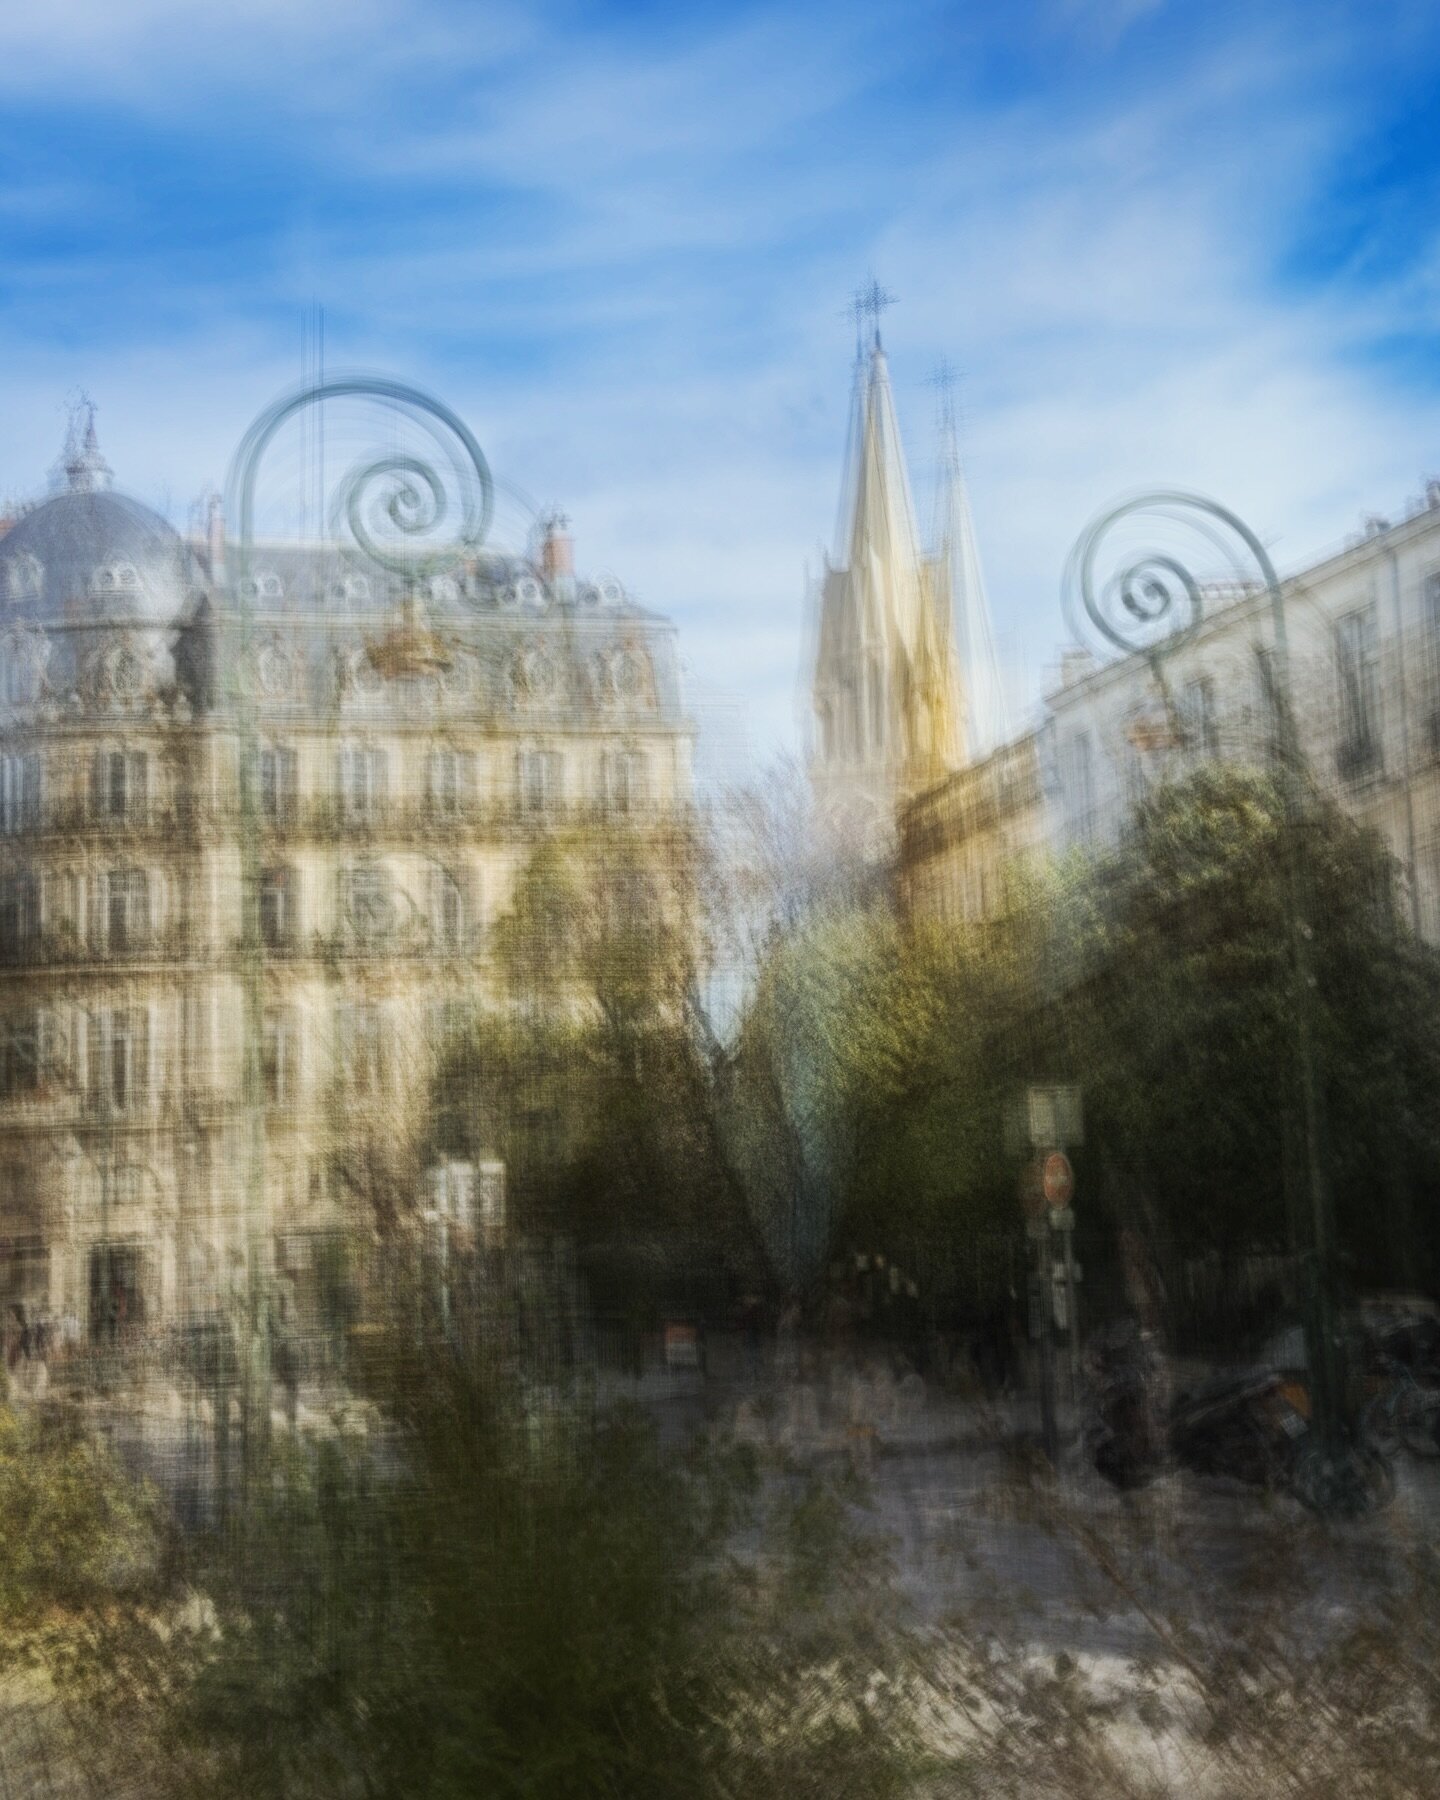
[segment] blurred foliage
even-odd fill
[[[1288,1250],[1302,1154],[1283,818],[1274,785],[1259,774],[1211,766],[1154,793],[1121,844],[1099,859],[1077,857],[1013,887],[1005,914],[984,924],[902,924],[885,903],[821,903],[770,941],[728,1069],[721,1123],[771,1258],[790,1284],[815,1284],[829,1258],[850,1249],[881,1250],[913,1267],[973,1262],[978,1241],[1021,1237],[1015,1162],[1003,1139],[1005,1101],[1028,1079],[1071,1078],[1083,1087],[1089,1139],[1076,1156],[1084,1253],[1103,1263],[1119,1226],[1142,1229],[1166,1259],[1217,1257],[1222,1271],[1251,1253]],[[1439,1264],[1429,1196],[1440,1154],[1440,961],[1397,917],[1393,867],[1382,846],[1323,797],[1310,797],[1300,848],[1300,898],[1314,978],[1312,1028],[1341,1237],[1354,1281],[1433,1284]],[[1002,1256],[989,1264],[1000,1300],[1012,1266]]]
[[[657,1797],[897,1795],[903,1791],[911,1740],[892,1726],[889,1688],[869,1689],[893,1652],[889,1560],[857,1528],[850,1503],[806,1479],[763,1494],[752,1455],[717,1442],[666,1453],[638,1411],[598,1414],[561,1388],[540,1388],[484,1351],[421,1338],[404,1306],[371,1370],[374,1397],[391,1430],[384,1438],[275,1446],[269,1466],[220,1540],[191,1546],[163,1634],[123,1611],[97,1623],[92,1654],[70,1672],[77,1706],[105,1705],[148,1794],[335,1796]]]
[[[669,837],[659,847],[631,832],[611,831],[543,842],[522,872],[508,912],[495,929],[505,1003],[482,1011],[442,1051],[435,1087],[435,1148],[454,1154],[498,1156],[505,1162],[512,1217],[525,1233],[561,1233],[580,1246],[650,1243],[673,1260],[750,1271],[758,1261],[754,1232],[717,1131],[714,1066],[698,1019],[699,945],[690,924],[691,846]]]
[[[13,1648],[23,1635],[65,1615],[142,1589],[156,1570],[160,1544],[160,1521],[153,1494],[129,1480],[108,1453],[84,1434],[77,1422],[59,1407],[15,1412],[0,1403],[0,1630]]]

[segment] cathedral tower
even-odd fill
[[[942,455],[937,550],[930,555],[921,548],[884,350],[877,328],[870,351],[858,356],[836,545],[821,574],[812,694],[816,722],[810,774],[822,811],[873,849],[889,842],[896,804],[991,747],[1001,734],[993,648],[967,501],[951,429]],[[957,622],[980,677],[971,703],[956,646]]]

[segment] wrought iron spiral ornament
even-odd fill
[[[494,515],[495,485],[481,448],[466,424],[444,403],[414,387],[382,377],[351,375],[308,384],[279,398],[251,424],[234,457],[227,486],[227,507],[237,527],[239,567],[233,573],[237,582],[246,579],[253,537],[257,479],[265,455],[280,429],[299,413],[337,401],[359,399],[375,403],[380,423],[391,436],[401,423],[429,439],[426,456],[400,450],[356,462],[342,473],[330,496],[328,510],[332,530],[348,537],[352,554],[390,572],[414,579],[433,576],[477,553],[486,538]]]
[[[1143,549],[1121,558],[1120,566],[1102,579],[1096,576],[1101,554],[1134,520],[1156,520],[1182,528],[1228,562],[1235,577],[1253,588],[1257,575],[1272,597],[1278,597],[1278,579],[1263,545],[1237,515],[1204,496],[1173,489],[1140,495],[1113,507],[1092,521],[1075,545],[1067,569],[1064,598],[1068,622],[1078,639],[1088,646],[1154,656],[1180,647],[1199,627],[1205,610],[1202,585],[1187,563],[1165,550]]]

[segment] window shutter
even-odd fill
[[[468,949],[477,939],[477,888],[475,870],[469,863],[463,863],[455,870],[455,878],[459,887],[461,914],[460,946]]]
[[[37,1080],[42,1084],[58,1075],[60,1062],[58,1022],[52,1008],[42,1007],[36,1011],[36,1040]]]
[[[24,760],[24,788],[23,807],[26,823],[37,824],[41,818],[43,807],[43,758],[37,751],[27,755]]]
[[[87,943],[92,950],[99,951],[104,949],[108,940],[108,875],[103,872],[96,872],[88,878],[88,915],[86,927]]]
[[[103,1011],[85,1013],[86,1024],[85,1039],[87,1050],[86,1084],[93,1101],[102,1100],[107,1073],[105,1066],[105,1050],[108,1037],[108,1014]]]
[[[152,1104],[162,1098],[166,1087],[166,1056],[168,1044],[168,1034],[165,1029],[165,1008],[162,1002],[151,1000],[144,1009],[144,1029],[142,1034],[148,1050],[144,1072],[145,1079],[140,1083],[141,1091],[147,1094]]]

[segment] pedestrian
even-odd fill
[[[276,1377],[283,1391],[285,1416],[292,1434],[296,1431],[298,1416],[298,1401],[300,1381],[299,1362],[296,1345],[290,1332],[282,1326],[276,1336],[273,1352],[273,1365]]]
[[[792,1291],[787,1299],[776,1325],[775,1371],[777,1380],[783,1383],[796,1381],[800,1372],[800,1349],[799,1334],[801,1314],[800,1296]]]
[[[759,1378],[762,1359],[762,1304],[759,1296],[751,1292],[742,1299],[740,1320],[747,1378],[752,1384]]]

